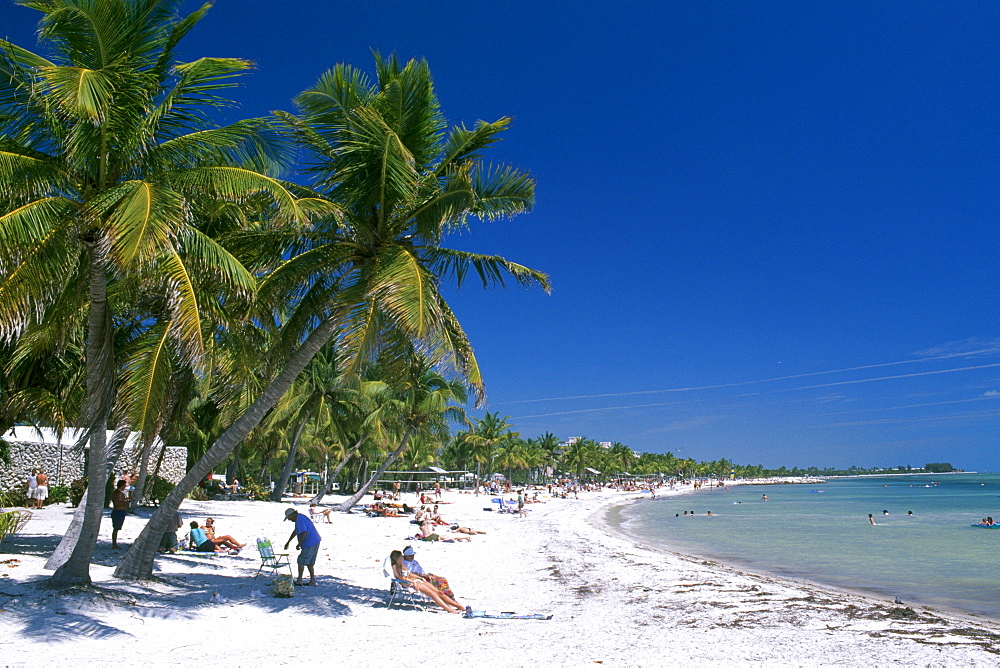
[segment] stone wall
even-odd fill
[[[2,437],[11,445],[11,466],[0,464],[0,490],[10,489],[24,484],[32,468],[44,468],[50,479],[50,485],[67,485],[74,480],[84,477],[85,459],[83,451],[74,448],[77,430],[65,430],[61,441],[53,431],[45,429],[40,432],[32,427],[16,427]],[[186,447],[168,446],[159,472],[160,476],[176,484],[186,474],[187,452]],[[115,470],[116,475],[139,470],[140,462],[137,449],[138,433],[133,432],[126,444]],[[152,474],[163,444],[158,440],[150,457],[148,473]],[[113,434],[109,430],[108,439]]]

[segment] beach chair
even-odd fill
[[[420,610],[426,610],[425,604],[432,601],[430,599],[410,586],[406,581],[396,578],[393,571],[390,558],[388,556],[383,563],[383,575],[390,580],[389,592],[389,596],[387,600],[387,608],[391,608],[394,602],[405,602]]]
[[[258,550],[260,554],[261,564],[254,578],[258,576],[264,568],[270,568],[272,577],[280,568],[287,568],[290,576],[293,576],[289,558],[290,555],[286,553],[280,554],[276,554],[269,539],[262,538],[258,538],[256,542]]]

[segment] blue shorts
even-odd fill
[[[297,559],[297,564],[305,566],[309,566],[314,565],[317,557],[318,556],[319,544],[313,546],[301,548]]]
[[[122,509],[113,509],[111,513],[112,526],[114,530],[119,530],[122,528],[126,515],[126,511]]]

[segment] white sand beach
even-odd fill
[[[252,541],[262,535],[282,547],[293,525],[282,521],[285,505],[246,501],[185,501],[181,510],[186,521],[215,517],[218,531],[249,543],[239,556],[164,555],[157,558],[157,581],[127,582],[110,575],[121,554],[110,549],[110,521],[105,520],[91,573],[96,586],[61,592],[48,588],[44,562],[70,520],[71,509],[61,505],[40,510],[22,532],[0,546],[0,666],[81,665],[126,661],[133,665],[404,665],[584,665],[667,665],[711,662],[723,665],[1000,665],[1000,630],[997,625],[744,572],[702,560],[650,550],[602,530],[599,518],[611,505],[628,502],[640,495],[603,491],[531,505],[526,518],[486,511],[490,498],[448,491],[441,509],[444,519],[487,532],[468,543],[430,543],[404,540],[415,528],[405,519],[336,513],[331,524],[317,524],[324,539],[316,566],[318,586],[297,587],[293,598],[273,598],[267,576],[254,577],[260,562]],[[551,620],[466,619],[460,615],[385,606],[388,586],[381,565],[391,550],[413,545],[425,570],[448,577],[459,601],[473,609],[553,614]],[[127,517],[120,539],[127,547],[150,511]]]

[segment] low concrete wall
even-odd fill
[[[53,431],[45,429],[39,431],[30,427],[17,427],[2,437],[11,445],[11,466],[0,465],[0,489],[10,489],[24,484],[32,468],[44,468],[52,485],[67,485],[74,480],[84,477],[84,452],[74,448],[77,430],[66,430],[60,440]],[[176,484],[186,474],[187,452],[186,447],[168,446],[158,475]],[[116,475],[139,470],[139,453],[135,445],[138,440],[138,433],[134,432],[128,439],[115,470]],[[158,440],[149,461],[149,473],[152,473],[163,445]],[[108,439],[113,434],[109,430]]]

